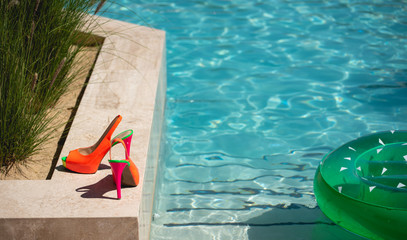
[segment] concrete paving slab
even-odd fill
[[[111,121],[118,113],[124,117],[116,130],[116,134],[128,129],[134,130],[130,156],[139,169],[141,178],[139,186],[132,188],[122,188],[122,200],[116,200],[116,191],[107,157],[103,159],[98,171],[94,174],[79,174],[65,170],[60,160],[51,180],[20,180],[0,181],[0,189],[2,193],[0,213],[0,239],[101,239],[148,239],[154,193],[155,178],[162,128],[165,100],[166,80],[165,35],[163,31],[109,19],[98,17],[94,25],[94,33],[104,38],[104,42],[78,110],[61,153],[61,157],[67,155],[71,150],[92,145],[97,141]],[[112,154],[117,158],[123,158],[123,151],[119,146],[112,148]]]

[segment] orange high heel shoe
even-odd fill
[[[95,173],[99,166],[101,161],[106,154],[112,146],[111,141],[111,137],[114,131],[122,120],[122,116],[118,115],[110,124],[101,137],[95,144],[89,147],[85,148],[80,148],[69,152],[68,156],[62,159],[64,167],[72,171],[80,173]],[[131,139],[131,135],[129,138]]]
[[[109,151],[110,158],[109,163],[111,166],[113,176],[117,189],[117,198],[121,200],[121,186],[127,186],[134,187],[139,184],[139,172],[136,166],[130,158],[127,150],[126,145],[122,139],[118,138],[113,140],[113,143],[121,143],[124,147],[126,160],[112,160],[111,155],[111,151]]]

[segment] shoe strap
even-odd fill
[[[119,116],[116,116],[114,120],[112,121],[104,134],[104,136],[108,138],[108,140],[111,140],[112,135],[115,130],[121,121],[122,120],[122,116],[121,115],[117,115]]]
[[[113,144],[117,143],[121,143],[123,146],[125,150],[125,155],[127,161],[129,158],[128,150],[127,149],[126,145],[122,139],[120,138],[115,138],[112,142],[111,146],[113,146]],[[112,159],[111,154],[111,147],[109,150],[110,161]]]
[[[93,152],[94,152],[102,142],[106,139],[110,141],[113,133],[115,129],[116,129],[118,125],[121,121],[123,116],[119,115],[117,116],[116,116],[114,120],[113,120],[105,131],[100,138],[95,144],[90,147],[92,153]]]

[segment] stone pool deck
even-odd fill
[[[101,50],[60,156],[66,156],[71,150],[92,145],[97,141],[111,121],[118,113],[124,117],[114,134],[129,129],[134,130],[130,156],[140,170],[140,184],[136,188],[122,188],[122,200],[116,200],[116,189],[106,155],[96,174],[79,174],[66,171],[59,161],[51,180],[14,180],[0,181],[0,191],[2,196],[0,200],[0,239],[148,239],[153,201],[153,197],[165,102],[166,82],[165,32],[154,29],[104,18],[97,17],[93,34],[104,38]],[[122,148],[114,147],[113,153],[118,157],[123,157]]]

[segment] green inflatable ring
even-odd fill
[[[377,133],[359,138],[343,145],[329,154],[325,156],[317,170],[314,181],[314,191],[320,209],[333,221],[340,226],[354,233],[370,239],[407,239],[407,131],[390,131]]]

